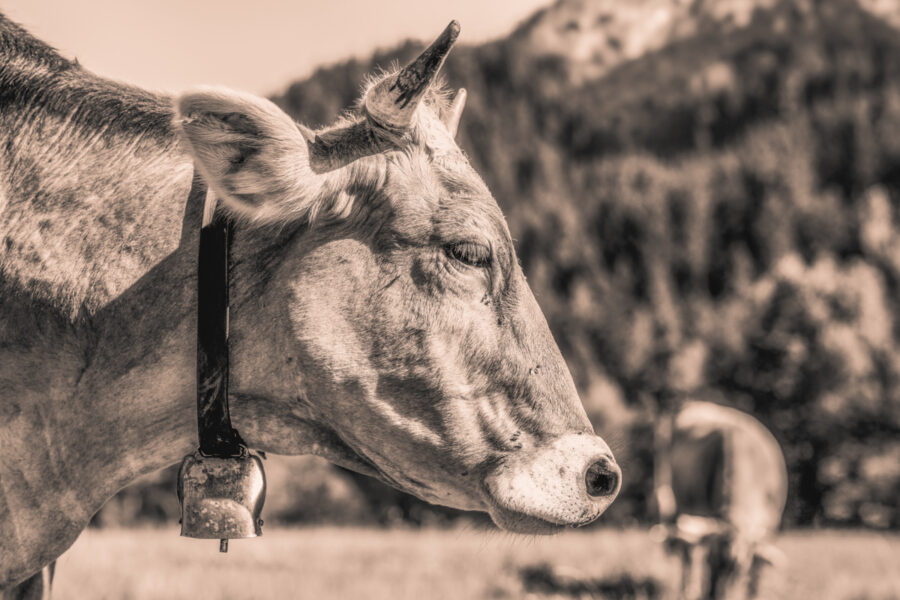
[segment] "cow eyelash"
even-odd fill
[[[458,242],[449,244],[445,248],[446,254],[451,258],[466,265],[474,267],[484,267],[490,264],[491,260],[491,251],[488,246],[474,242]]]

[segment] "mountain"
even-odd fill
[[[896,28],[900,29],[900,3],[895,0],[860,0],[861,6],[874,15],[886,21]]]
[[[622,63],[640,58],[646,54],[663,48],[679,40],[704,35],[708,31],[725,29],[734,30],[747,26],[757,10],[771,9],[776,0],[638,0],[625,3],[612,0],[558,0],[555,4],[539,11],[516,29],[510,37],[510,41],[517,49],[533,55],[553,55],[563,57],[577,79],[598,78]]]
[[[756,12],[779,12],[779,0],[634,0],[627,2],[612,0],[558,0],[554,4],[539,11],[517,27],[508,40],[518,50],[533,55],[552,55],[564,58],[576,79],[588,79],[601,77],[622,63],[634,60],[684,39],[735,32],[752,25]],[[860,0],[860,7],[895,27],[900,27],[900,3],[896,0]],[[808,18],[814,18],[817,11],[816,0],[795,0],[790,7]],[[774,27],[784,30],[789,28],[789,20],[780,20]]]

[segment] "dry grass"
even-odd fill
[[[678,570],[643,530],[570,532],[555,537],[533,538],[470,530],[422,531],[321,528],[290,530],[269,527],[263,539],[232,541],[229,554],[218,554],[216,542],[180,538],[176,530],[88,530],[58,562],[54,598],[167,599],[326,598],[418,599],[518,598],[528,596],[522,573],[538,573],[548,564],[571,585],[555,597],[600,597],[596,590],[634,585],[646,595],[656,585],[669,598]],[[766,573],[762,588],[763,598],[815,598],[825,600],[877,600],[900,599],[900,535],[882,536],[871,532],[787,532],[778,543],[790,559],[783,571]]]

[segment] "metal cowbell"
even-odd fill
[[[181,535],[187,537],[222,540],[222,550],[227,549],[227,539],[249,538],[262,535],[260,514],[264,503],[266,484],[264,471],[259,457],[245,450],[239,457],[221,457],[207,456],[198,451],[185,457],[179,471],[177,491],[182,510]]]

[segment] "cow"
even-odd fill
[[[174,463],[197,448],[195,397],[197,251],[207,189],[233,226],[230,303],[230,403],[232,423],[250,447],[270,453],[317,455],[436,504],[488,512],[497,526],[513,532],[548,533],[594,521],[619,492],[621,473],[609,448],[590,425],[562,355],[518,264],[512,239],[497,203],[454,139],[465,95],[450,96],[434,78],[460,29],[455,21],[409,66],[372,78],[357,105],[331,126],[315,131],[296,123],[269,100],[223,88],[202,88],[171,97],[98,77],[0,16],[0,526],[0,590],[43,577],[40,571],[69,547],[108,497],[141,475]]]
[[[661,522],[657,529],[668,550],[681,559],[681,596],[690,599],[755,598],[762,564],[780,562],[780,552],[770,543],[780,524],[787,496],[787,472],[780,446],[771,433],[756,419],[742,411],[709,402],[688,401],[673,413],[659,420],[655,440],[655,495]]]

